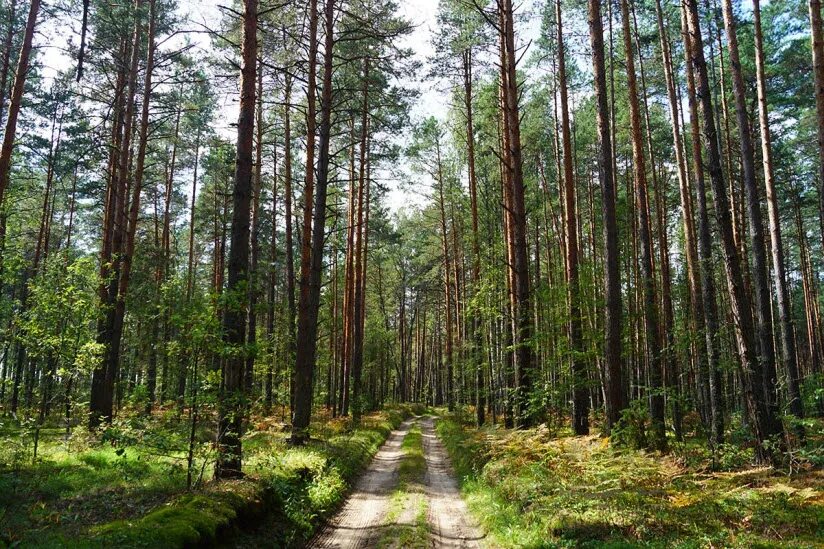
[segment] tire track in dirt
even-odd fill
[[[424,452],[427,468],[425,480],[425,490],[428,500],[428,518],[430,529],[430,546],[439,549],[471,549],[480,548],[483,536],[480,530],[470,519],[466,505],[461,497],[458,486],[447,452],[435,433],[433,417],[426,417],[421,422]]]
[[[372,546],[379,540],[389,506],[392,493],[398,482],[398,467],[403,455],[401,445],[407,433],[416,420],[412,418],[402,423],[398,429],[392,432],[367,469],[358,481],[344,506],[332,519],[323,530],[308,543],[306,547],[324,549],[354,549]]]

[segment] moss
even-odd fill
[[[120,520],[92,529],[93,542],[102,546],[137,547],[186,547],[214,543],[221,532],[233,525],[238,517],[259,514],[264,507],[262,503],[266,498],[261,487],[251,482],[235,482],[218,485],[203,493],[185,495],[135,521]]]

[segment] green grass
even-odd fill
[[[349,421],[320,417],[313,429],[316,437],[303,448],[288,447],[283,428],[264,419],[252,423],[244,439],[244,481],[210,483],[213,464],[209,443],[213,435],[205,430],[198,435],[201,442],[195,477],[203,468],[204,484],[195,491],[187,492],[184,453],[187,424],[157,418],[128,420],[132,425],[117,425],[102,441],[81,432],[66,441],[58,429],[42,433],[38,460],[19,450],[26,449],[25,433],[4,425],[3,440],[13,442],[0,448],[0,546],[15,544],[26,547],[179,547],[214,543],[230,530],[241,546],[245,539],[251,547],[280,547],[298,544],[310,536],[321,519],[331,513],[344,498],[350,484],[376,452],[393,428],[412,413],[409,408],[398,408],[365,416],[359,426],[353,427]],[[256,524],[269,524],[269,532],[255,530]]]
[[[594,437],[565,437],[556,440],[540,429],[517,432],[489,428],[478,430],[446,418],[436,427],[450,454],[471,511],[489,533],[493,542],[503,547],[537,548],[550,547],[817,547],[824,545],[824,473],[812,470],[791,477],[771,469],[746,467],[726,472],[710,472],[705,468],[685,465],[677,456],[663,456],[634,451],[616,451],[605,440]]]

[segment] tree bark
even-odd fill
[[[728,44],[739,137],[743,170],[751,254],[753,258],[752,269],[752,279],[758,336],[759,366],[762,370],[761,385],[754,388],[763,392],[767,415],[765,419],[769,424],[770,434],[780,433],[781,426],[778,420],[778,401],[776,391],[776,371],[771,308],[772,304],[770,289],[763,221],[755,169],[755,157],[748,113],[746,92],[739,55],[736,26],[732,6],[732,0],[722,0],[723,12]]]
[[[238,121],[237,153],[234,181],[233,206],[227,292],[230,298],[227,303],[223,315],[223,342],[229,354],[223,360],[219,402],[219,419],[217,437],[218,456],[214,475],[217,479],[242,477],[242,446],[241,439],[245,401],[244,380],[243,375],[245,359],[246,323],[248,300],[249,266],[250,216],[253,188],[253,150],[256,102],[257,36],[258,0],[244,0],[241,74],[240,79],[240,105]]]
[[[774,281],[777,297],[778,320],[780,331],[781,353],[787,377],[787,384],[789,395],[789,411],[798,418],[803,417],[803,409],[800,391],[794,331],[792,319],[792,310],[787,283],[784,261],[784,253],[772,157],[771,133],[769,123],[765,68],[765,58],[761,22],[760,0],[753,0],[754,30],[757,81],[758,109],[761,138],[763,170],[765,181]]]
[[[621,9],[625,51],[630,114],[633,163],[635,182],[635,205],[638,218],[638,226],[640,273],[643,291],[643,311],[646,351],[646,359],[648,366],[650,412],[652,423],[652,435],[651,444],[654,449],[665,452],[667,447],[664,419],[665,414],[662,375],[660,330],[658,324],[657,300],[653,267],[653,252],[645,161],[640,112],[640,104],[636,78],[629,6],[629,0],[621,0],[620,5]]]
[[[819,202],[819,212],[822,242],[824,242],[824,25],[822,21],[820,0],[809,0],[809,13],[811,24],[811,43],[817,119],[817,133],[819,164],[818,168]]]
[[[764,373],[755,349],[754,332],[755,327],[749,300],[745,292],[740,258],[734,242],[730,209],[722,169],[709,82],[703,48],[699,17],[696,0],[686,0],[690,39],[690,59],[696,77],[698,96],[702,109],[704,143],[708,154],[709,166],[716,215],[721,238],[731,306],[739,355],[741,361],[744,384],[744,394],[757,442],[756,454],[760,461],[768,461],[772,458],[770,450],[763,444],[775,435],[780,434],[781,427],[772,413],[764,391]]]
[[[588,0],[588,19],[592,52],[595,87],[599,149],[598,154],[599,178],[602,197],[602,209],[604,245],[605,322],[604,377],[606,404],[606,431],[609,432],[619,420],[626,404],[621,361],[621,319],[622,311],[621,300],[620,261],[618,245],[618,235],[615,205],[615,191],[612,152],[612,142],[604,57],[603,23],[601,16],[601,0]]]
[[[16,137],[17,122],[25,88],[25,84],[29,67],[29,61],[34,33],[41,4],[41,0],[32,0],[31,2],[15,74],[15,78],[11,93],[3,141],[0,150],[0,205],[2,205],[4,194],[9,184],[10,179],[11,159]]]
[[[120,359],[120,337],[122,333],[122,317],[119,309],[126,306],[120,304],[120,286],[125,257],[124,243],[128,230],[127,210],[128,206],[129,172],[131,161],[131,143],[134,114],[134,98],[136,89],[142,26],[139,13],[142,7],[142,0],[135,0],[135,27],[130,52],[130,62],[126,80],[125,111],[123,115],[122,130],[116,161],[112,164],[113,174],[110,200],[111,246],[111,267],[106,267],[106,276],[101,278],[109,284],[102,305],[106,316],[99,325],[98,342],[105,345],[105,352],[100,365],[93,371],[89,421],[91,427],[96,427],[102,420],[107,423],[112,419],[114,393]]]
[[[313,223],[304,223],[301,275],[301,287],[298,328],[295,376],[295,407],[292,434],[292,443],[302,444],[308,441],[313,392],[313,379],[317,348],[317,334],[325,233],[327,187],[329,174],[329,151],[331,136],[331,125],[334,31],[335,0],[326,0],[324,17],[325,21],[325,42],[321,99],[321,118],[318,148],[317,185],[314,200]],[[312,165],[307,161],[308,173],[313,171]],[[310,94],[310,102],[315,101]],[[308,225],[312,225],[310,234]]]
[[[692,49],[686,11],[682,6],[682,17],[683,37],[686,48],[687,92],[690,112],[693,164],[693,174],[696,184],[698,215],[698,266],[700,277],[700,295],[708,366],[710,443],[716,445],[724,441],[724,413],[722,400],[718,330],[719,325],[715,283],[713,268],[712,239],[707,201],[702,154],[701,132],[699,122],[699,107],[697,99],[695,80],[690,51]],[[736,240],[732,237],[734,246]]]
[[[354,325],[352,341],[351,366],[352,380],[352,399],[351,403],[352,415],[355,421],[359,420],[363,409],[362,394],[362,381],[364,328],[361,319],[363,312],[365,272],[365,254],[364,237],[368,229],[365,225],[365,208],[367,149],[369,118],[369,84],[370,62],[368,57],[364,62],[362,103],[361,108],[361,133],[360,140],[357,206],[357,218],[354,230],[354,275],[352,281],[354,286],[353,311],[353,319]]]
[[[517,80],[514,21],[514,12],[511,0],[502,0],[499,4],[504,50],[502,69],[507,138],[506,169],[509,173],[508,181],[511,193],[513,256],[512,264],[515,302],[514,334],[515,382],[514,411],[516,424],[520,427],[531,427],[535,421],[534,412],[529,404],[533,381],[532,321],[531,316],[528,248],[526,235],[527,230],[519,112],[519,94]]]
[[[569,314],[568,325],[573,384],[572,415],[573,431],[578,435],[589,434],[589,397],[588,393],[586,364],[583,359],[581,313],[579,302],[579,277],[578,234],[576,196],[568,99],[565,52],[563,33],[561,1],[555,1],[556,20],[556,34],[558,53],[558,72],[560,95],[562,141],[563,147],[563,206],[566,235],[566,274]]]

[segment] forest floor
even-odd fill
[[[549,431],[545,426],[518,432],[493,426],[477,429],[470,415],[452,415],[438,421],[437,430],[452,459],[469,510],[487,534],[489,546],[508,548],[598,547],[758,548],[824,548],[824,470],[811,464],[796,464],[792,471],[752,465],[752,451],[731,443],[718,450],[713,460],[703,442],[696,439],[674,443],[668,455],[615,447],[598,435],[583,437]],[[822,440],[809,440],[809,444],[821,446]]]
[[[0,429],[0,547],[172,547],[208,545],[236,549],[296,547],[367,547],[371,549],[493,547],[543,548],[558,547],[824,547],[824,471],[809,460],[796,463],[792,471],[752,466],[752,449],[734,439],[711,456],[698,438],[674,444],[668,455],[616,447],[600,436],[577,437],[542,426],[517,432],[496,426],[474,427],[470,413],[424,417],[424,407],[405,406],[369,414],[355,427],[349,419],[331,418],[319,409],[309,445],[297,448],[287,445],[288,432],[277,414],[254,414],[244,439],[244,481],[211,483],[210,420],[197,433],[195,481],[203,474],[203,481],[191,490],[186,489],[185,451],[189,424],[174,409],[160,410],[151,417],[127,414],[101,436],[78,428],[68,437],[56,427],[42,430],[37,458],[32,457],[31,430],[7,421]],[[808,436],[809,446],[824,447],[824,439],[818,430]]]
[[[292,447],[287,444],[288,431],[277,413],[253,414],[244,438],[244,480],[218,483],[211,481],[213,458],[211,422],[203,419],[196,435],[194,481],[203,480],[187,491],[186,483],[186,451],[189,427],[185,416],[173,409],[159,410],[150,417],[125,411],[115,424],[100,434],[76,427],[68,437],[61,428],[51,427],[40,431],[37,457],[33,457],[32,428],[0,419],[0,547],[174,547],[223,544],[233,547],[292,547],[302,545],[344,500],[350,487],[390,434],[414,409],[408,405],[366,415],[356,427],[347,419],[333,419],[321,410],[315,417],[312,442],[302,447]]]

